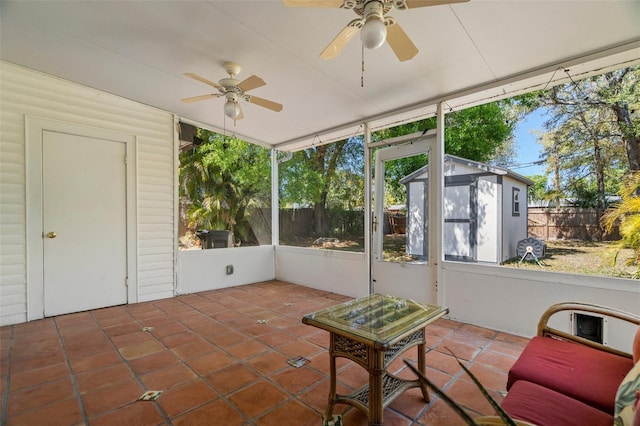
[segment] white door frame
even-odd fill
[[[418,302],[436,304],[438,295],[436,291],[437,275],[435,269],[440,267],[440,262],[434,262],[434,252],[439,253],[441,249],[435,245],[436,240],[429,237],[427,242],[428,248],[428,261],[416,263],[403,263],[383,262],[382,257],[382,235],[383,201],[380,197],[376,197],[373,216],[378,224],[378,230],[371,233],[374,239],[371,245],[370,256],[370,276],[371,288],[373,292],[381,292],[414,299]],[[383,177],[381,172],[381,167],[384,161],[424,153],[430,153],[429,177],[436,173],[433,169],[439,170],[441,168],[431,162],[439,157],[433,154],[437,149],[438,136],[436,131],[432,130],[424,134],[418,133],[370,144],[367,148],[386,147],[375,154],[375,181],[376,191],[380,192],[383,185]],[[428,213],[429,229],[429,236],[438,229],[437,223],[439,215],[433,213],[433,197],[439,194],[429,191]],[[396,285],[390,282],[395,281],[404,284]]]
[[[136,303],[138,299],[137,264],[137,217],[136,136],[112,131],[37,117],[25,116],[26,181],[27,253],[27,321],[44,318],[44,309],[43,242],[44,237],[43,220],[42,148],[44,131],[49,131],[72,134],[80,136],[124,143],[126,147],[126,210],[127,228],[126,232],[127,256],[127,295],[128,303]]]

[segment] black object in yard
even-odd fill
[[[222,248],[233,247],[233,232],[226,230],[202,230],[196,232],[196,236],[201,240],[202,249]]]

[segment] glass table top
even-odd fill
[[[324,329],[361,338],[379,345],[383,345],[389,342],[411,330],[416,329],[444,315],[449,311],[446,307],[419,304],[413,300],[377,294],[367,296],[343,303],[323,310],[308,314],[303,317],[303,323],[312,325]]]

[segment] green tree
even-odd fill
[[[290,160],[281,164],[279,169],[280,183],[280,202],[284,205],[297,204],[314,208],[314,231],[317,236],[328,236],[328,228],[325,211],[332,205],[336,205],[362,207],[363,201],[363,175],[363,137],[355,137],[350,139],[295,152]],[[510,122],[506,109],[509,105],[501,103],[492,103],[450,113],[446,117],[445,140],[445,149],[447,153],[479,161],[487,161],[500,152],[507,152],[503,146],[510,144],[514,122]],[[385,181],[389,183],[388,192],[392,198],[400,201],[404,200],[404,186],[397,184],[398,180],[425,165],[428,160],[425,155],[392,162],[389,166]],[[436,121],[434,117],[374,132],[371,139],[375,141],[436,128]],[[345,189],[344,184],[354,185]]]
[[[552,192],[549,189],[547,183],[547,176],[538,174],[529,177],[529,179],[533,181],[533,184],[528,187],[528,198],[529,202],[539,202],[548,201]]]
[[[480,162],[487,162],[495,158],[499,154],[511,151],[512,133],[518,118],[522,114],[515,110],[515,103],[499,101],[448,113],[445,117],[445,153]],[[430,118],[374,132],[372,136],[373,141],[391,138],[422,131],[427,131],[436,128],[436,118]]]
[[[327,219],[327,209],[329,201],[344,205],[362,206],[362,199],[356,199],[353,195],[359,192],[345,194],[348,188],[339,189],[335,182],[349,183],[363,178],[363,146],[361,137],[349,139],[314,147],[293,153],[292,158],[280,164],[279,171],[279,184],[280,202],[285,205],[297,204],[314,208],[314,233],[319,236],[328,236],[329,230]],[[338,201],[341,195],[349,195],[347,200]],[[364,186],[359,185],[355,188]]]
[[[562,85],[537,93],[535,97],[529,95],[522,99],[520,106],[523,110],[534,110],[542,106],[548,113],[549,118],[545,124],[547,132],[541,140],[548,163],[548,172],[551,176],[557,198],[574,198],[579,205],[588,205],[602,209],[606,207],[607,195],[617,192],[621,174],[639,169],[640,116],[638,112],[640,104],[640,68],[630,67]]]
[[[228,137],[199,128],[199,137],[204,140],[201,145],[180,154],[179,178],[182,213],[190,229],[209,229],[230,230],[234,232],[235,237],[245,243],[255,243],[255,236],[247,219],[248,209],[270,206],[270,150],[239,140],[234,137]]]
[[[445,153],[480,162],[492,162],[503,165],[509,163],[514,156],[512,138],[513,130],[518,119],[523,114],[515,108],[516,104],[501,101],[473,107],[463,110],[448,113],[445,117]],[[405,202],[405,189],[399,180],[427,164],[428,160],[426,155],[422,155],[390,161],[385,167],[385,195],[390,197],[384,201],[396,204]],[[375,132],[372,136],[373,141],[381,140],[436,128],[436,118],[430,118]]]

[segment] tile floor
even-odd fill
[[[5,425],[280,425],[320,425],[328,394],[328,332],[300,323],[303,315],[349,299],[344,296],[277,281],[181,296],[171,299],[94,310],[0,328],[0,424]],[[446,349],[452,349],[500,402],[506,383],[506,374],[528,339],[442,318],[428,327],[427,374],[438,385],[473,414],[493,414],[491,408]],[[456,425],[462,423],[447,405],[433,394],[428,404],[423,401],[417,388],[411,389],[394,401],[384,412],[384,425]],[[338,393],[347,393],[365,383],[368,378],[361,367],[341,358],[338,364],[339,378]],[[344,425],[366,425],[366,417],[350,406],[337,405],[336,410],[344,415]],[[401,376],[411,374],[400,359],[416,357],[415,347],[393,363],[391,368]],[[137,400],[147,389],[164,391],[157,400],[150,402]],[[297,370],[285,362],[296,356],[304,356],[311,361]]]

